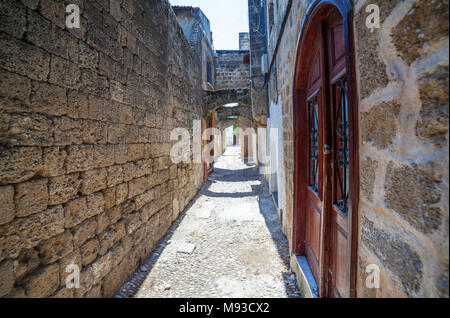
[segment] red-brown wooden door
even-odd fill
[[[320,280],[320,265],[322,261],[322,227],[324,207],[323,196],[323,175],[324,157],[321,151],[324,143],[324,123],[323,119],[325,102],[323,86],[324,82],[324,56],[323,45],[321,39],[321,34],[319,31],[314,42],[311,58],[309,64],[309,70],[306,95],[308,126],[307,142],[308,148],[307,150],[308,154],[306,201],[306,224],[305,247],[305,254],[316,282]]]
[[[345,39],[342,18],[337,11],[333,11],[325,21],[327,50],[328,54],[327,64],[328,72],[328,91],[330,98],[329,113],[332,117],[328,136],[331,140],[332,151],[329,160],[331,175],[330,179],[331,183],[331,205],[329,209],[329,239],[328,284],[328,297],[342,297],[349,294],[349,275],[348,271],[350,226],[350,221],[348,216],[349,194],[350,187],[349,152],[350,147],[349,142],[349,111],[348,106],[345,45]]]
[[[303,137],[308,138],[308,142],[303,143],[308,149],[299,149],[308,153],[306,196],[306,208],[305,255],[317,284],[325,288],[327,293],[320,293],[329,297],[345,297],[349,295],[349,256],[351,224],[348,215],[349,193],[350,188],[349,159],[349,129],[350,125],[347,95],[346,59],[345,40],[342,18],[337,11],[333,11],[316,26],[310,58],[306,65],[307,73],[306,97],[307,117],[307,133]]]

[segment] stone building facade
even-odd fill
[[[249,50],[216,50],[216,82],[215,89],[224,89],[247,88],[250,86],[249,77],[249,63],[245,63],[246,56],[248,56]]]
[[[0,118],[0,297],[110,297],[138,266],[196,193],[203,181],[203,164],[173,164],[168,153],[173,143],[169,138],[171,128],[183,127],[192,132],[192,120],[201,120],[203,108],[202,71],[195,54],[186,38],[168,1],[108,1],[52,0],[32,1],[5,0],[0,3],[1,20],[0,27],[1,86]],[[81,29],[67,29],[65,7],[69,3],[78,3],[81,14]],[[65,289],[68,264],[76,264],[81,271],[81,289]]]
[[[200,8],[187,6],[172,6],[173,9],[177,17],[178,22],[182,28],[185,35],[192,47],[198,60],[197,64],[201,65],[202,77],[202,87],[206,90],[215,90],[215,76],[216,69],[215,52],[213,44],[213,40],[212,33],[210,29],[210,22]]]
[[[350,197],[350,204],[356,204],[350,211],[352,227],[349,243],[342,243],[347,252],[344,260],[348,265],[341,276],[340,297],[448,297],[449,236],[448,139],[448,67],[449,57],[448,34],[448,1],[368,1],[364,0],[342,1],[298,1],[278,0],[262,1],[265,8],[259,17],[256,13],[259,1],[249,0],[251,56],[260,53],[260,44],[252,29],[262,19],[268,27],[265,36],[269,74],[266,88],[269,104],[268,125],[279,128],[280,144],[270,143],[271,163],[284,172],[271,182],[283,193],[278,208],[282,211],[283,227],[291,246],[291,265],[296,272],[299,283],[307,296],[329,296],[331,279],[325,275],[316,280],[305,252],[298,252],[298,227],[311,231],[311,226],[300,219],[299,208],[304,197],[296,195],[301,183],[298,167],[301,148],[296,149],[296,141],[309,137],[301,133],[304,120],[296,110],[301,92],[297,90],[302,73],[308,72],[308,60],[301,60],[303,46],[321,12],[331,12],[336,20],[344,20],[345,45],[348,55],[347,74],[356,90],[351,100],[354,112],[352,125],[356,132],[352,139],[357,150],[352,162],[355,187]],[[380,288],[371,288],[366,284],[372,268],[379,268]],[[373,12],[374,3],[379,9],[379,28],[368,28],[375,21],[367,17]],[[327,246],[327,234],[332,235],[327,225],[317,226],[325,233],[320,246]],[[327,210],[323,213],[322,222],[328,222]]]

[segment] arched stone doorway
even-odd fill
[[[317,0],[309,7],[298,42],[294,83],[294,141],[295,145],[294,194],[294,210],[293,253],[305,257],[315,279],[320,297],[355,297],[356,273],[356,260],[359,183],[358,150],[358,120],[352,23],[352,6],[349,0]]]

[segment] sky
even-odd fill
[[[248,32],[248,0],[169,0],[172,5],[190,6],[195,7],[200,7],[204,14],[206,15],[210,22],[213,35],[214,46],[216,50],[239,50],[239,32]]]

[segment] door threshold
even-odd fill
[[[305,256],[296,256],[291,258],[294,272],[296,272],[297,276],[298,283],[304,297],[307,298],[317,298],[319,297],[318,293],[318,289],[317,285],[307,261]]]

